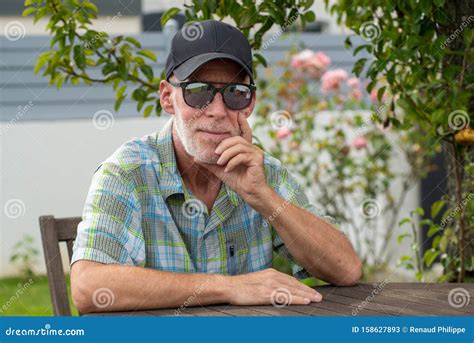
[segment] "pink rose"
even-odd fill
[[[351,88],[358,88],[360,85],[360,80],[358,78],[354,77],[347,79],[347,85]]]
[[[308,49],[307,49],[293,56],[291,62],[291,67],[297,69],[301,72],[304,72],[312,78],[320,79],[322,73],[328,66],[331,62],[330,58],[322,52],[314,52]]]
[[[362,136],[358,136],[353,140],[351,144],[355,149],[359,150],[367,147],[367,142],[366,138]]]
[[[305,67],[308,63],[308,60],[312,58],[314,54],[312,50],[307,49],[305,50],[304,50],[299,53],[292,56],[291,65],[292,67],[300,69]]]
[[[286,127],[282,127],[282,128],[278,130],[276,136],[278,140],[282,140],[286,138],[291,135],[291,131],[290,129]]]
[[[340,83],[348,78],[348,74],[345,70],[341,69],[337,69],[333,70],[330,70],[323,74],[321,79],[322,83],[321,86],[321,90],[323,93],[327,93],[331,91],[339,91],[341,85],[342,84]]]
[[[349,92],[349,96],[354,100],[361,100],[363,95],[361,90],[358,88],[354,88]]]
[[[321,52],[316,52],[313,56],[312,61],[315,66],[321,69],[325,69],[330,65],[331,61],[331,60],[325,53]]]

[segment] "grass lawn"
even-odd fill
[[[52,316],[53,312],[47,278],[46,276],[35,276],[30,280],[16,277],[4,278],[0,279],[0,316]],[[70,298],[71,311],[73,315],[79,315]],[[68,275],[67,278],[67,284],[69,296],[71,295]]]

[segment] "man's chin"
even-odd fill
[[[194,159],[200,162],[208,164],[217,164],[217,160],[219,159],[219,156],[212,157],[208,156],[194,156]]]
[[[204,151],[202,150],[199,152],[194,154],[193,157],[196,160],[203,163],[212,164],[217,164],[217,162],[220,156],[214,153],[214,151],[217,146],[217,144],[215,147],[209,148],[207,147]]]

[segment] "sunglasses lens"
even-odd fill
[[[236,84],[237,85],[230,85],[226,87],[223,93],[224,102],[230,109],[235,110],[240,110],[248,106],[252,99],[252,91],[249,86],[244,85],[240,85]]]
[[[212,87],[207,84],[203,83],[195,82],[197,83],[192,83],[187,85],[183,91],[183,95],[186,102],[189,106],[196,108],[201,108],[205,106],[212,101],[213,95],[213,91]]]

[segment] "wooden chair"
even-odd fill
[[[60,242],[65,242],[67,246],[69,261],[71,261],[72,255],[73,244],[77,234],[77,227],[82,219],[81,217],[57,218],[51,215],[39,216],[39,221],[48,279],[49,288],[53,307],[54,315],[59,316],[71,316],[71,312],[62,262],[60,251]]]

